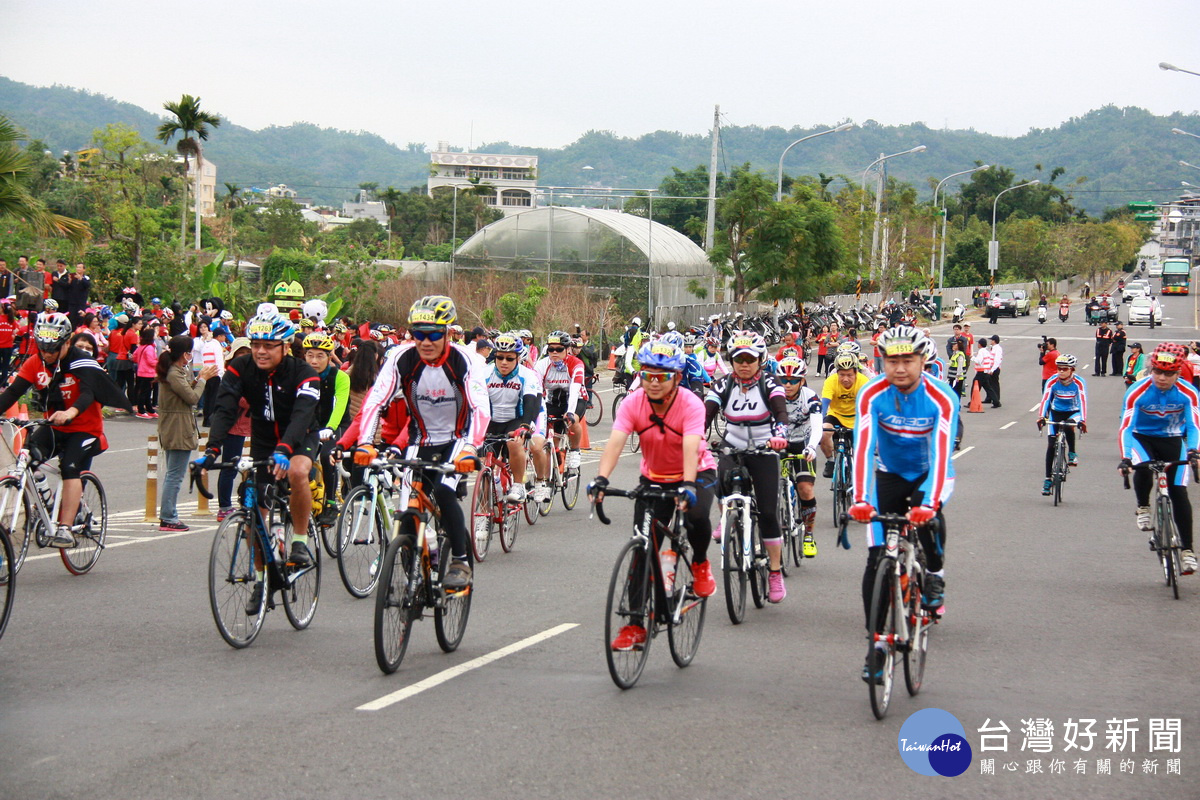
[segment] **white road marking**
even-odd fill
[[[1037,411],[1040,406],[1040,403],[1039,403],[1029,409],[1029,412],[1033,412]]]
[[[1005,430],[1017,424],[1017,422],[1016,421],[1012,421],[1003,426],[1000,427],[1000,430]]]
[[[174,533],[165,533],[150,537],[131,538],[123,541],[106,543],[105,550],[122,546],[147,542],[154,542],[201,532],[198,528],[184,532]],[[50,552],[42,554],[27,556],[26,561],[58,557],[58,552]]]
[[[966,454],[976,448],[973,446],[968,446],[952,456],[952,460],[955,460],[961,456]]]
[[[377,711],[439,685],[467,672],[477,669],[502,658],[577,627],[579,623],[564,623],[451,668],[442,671],[409,686],[357,707],[360,711]]]

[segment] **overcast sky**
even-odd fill
[[[790,127],[872,119],[885,124],[915,123],[1017,136],[1034,127],[1050,127],[1106,104],[1142,106],[1157,114],[1200,109],[1200,77],[1159,70],[1160,60],[1200,72],[1195,0],[1162,0],[1152,3],[1121,0],[883,1],[745,0],[734,2],[643,0],[487,2],[391,0],[216,0],[188,5],[132,0],[4,0],[0,40],[0,74],[21,82],[88,89],[156,111],[185,92],[201,96],[203,107],[251,129],[302,121],[343,129],[372,131],[395,143],[449,141],[457,147],[502,140],[525,146],[562,147],[590,129],[606,129],[627,137],[663,129],[695,134],[707,130],[718,102],[728,124]]]

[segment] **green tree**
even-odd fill
[[[195,177],[193,191],[195,210],[195,248],[200,249],[200,209],[199,184],[203,162],[203,152],[200,142],[208,139],[212,128],[220,127],[221,121],[217,115],[201,110],[199,97],[183,94],[178,102],[165,102],[163,108],[175,117],[162,123],[157,130],[157,138],[167,145],[176,135],[181,136],[175,148],[183,157],[186,171],[192,157],[196,159]],[[181,250],[186,238],[186,190],[181,219]]]
[[[534,328],[538,310],[544,297],[548,294],[548,290],[540,284],[536,278],[528,277],[523,292],[510,292],[501,296],[498,303],[504,325],[507,329]]]
[[[274,198],[257,216],[258,225],[266,240],[267,249],[273,250],[278,247],[287,248],[295,248],[304,246],[305,237],[313,234],[315,225],[305,221],[297,204],[288,198]]]
[[[797,196],[780,203],[772,203],[748,244],[748,255],[751,266],[748,282],[760,284],[763,299],[793,299],[799,308],[802,303],[819,298],[824,280],[840,266],[846,254],[834,205],[812,196]]]
[[[86,222],[54,213],[32,194],[29,185],[31,177],[31,163],[28,155],[18,144],[24,137],[6,117],[0,115],[0,218],[25,220],[38,235],[65,237],[77,243],[85,242],[92,234]]]
[[[121,124],[110,124],[105,129],[94,131],[92,144],[96,151],[89,164],[89,178],[86,182],[101,229],[107,239],[128,242],[135,270],[140,270],[147,243],[158,235],[162,227],[162,209],[156,207],[152,200],[161,185],[160,177],[172,170],[170,159],[147,142],[131,127]]]

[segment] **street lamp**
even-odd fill
[[[998,243],[996,239],[997,212],[998,200],[1006,193],[1018,189],[1040,184],[1040,180],[1036,179],[1032,181],[1005,189],[998,193],[993,204],[992,227],[992,238],[989,244],[989,269],[992,274],[993,285],[994,283],[995,274],[998,270]]]
[[[1182,160],[1178,161],[1179,165],[1196,169],[1200,170],[1200,166],[1198,166]]]
[[[1171,132],[1178,135],[1183,135],[1191,137],[1200,139],[1200,135],[1199,135],[1185,131],[1179,128],[1172,128]]]
[[[782,182],[784,157],[791,148],[800,143],[824,135],[844,131],[855,127],[855,123],[847,122],[830,129],[826,130],[803,137],[793,142],[787,146],[781,155],[779,162],[777,178],[777,188],[776,201],[780,202],[782,198]]]
[[[860,187],[860,205],[859,209],[860,223],[859,272],[861,276],[863,244],[863,231],[861,221],[865,206],[865,182],[867,173],[876,166],[892,158],[926,151],[926,145],[918,145],[908,150],[887,155],[882,155],[870,164],[863,172]],[[872,255],[872,271],[874,263],[874,257],[878,232],[879,215],[881,208],[883,189],[882,184],[880,190],[876,193],[875,204],[875,218],[873,234]]]
[[[941,244],[941,256],[939,264],[939,292],[944,288],[944,270],[946,229],[947,223],[944,196],[941,211],[942,221]],[[937,208],[938,194],[943,184],[953,178],[988,169],[990,165],[985,164],[972,169],[954,173],[944,178],[936,185],[932,204]],[[934,246],[931,250],[931,262],[930,273],[932,274],[934,267],[934,261],[937,250]],[[934,241],[936,245],[937,229],[935,221],[934,230]]]
[[[1196,72],[1178,67],[1166,62],[1159,62],[1159,68],[1165,71],[1174,71],[1200,76],[1200,72]]]

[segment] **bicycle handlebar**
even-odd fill
[[[649,486],[639,486],[631,490],[622,490],[610,486],[605,488],[602,493],[605,497],[609,496],[636,500],[645,499],[674,500],[678,494],[673,490],[664,489],[656,486]],[[603,499],[592,499],[592,516],[597,517],[604,525],[608,525],[612,522],[603,511]]]
[[[1143,466],[1155,472],[1162,472],[1173,466],[1181,466],[1188,465],[1192,467],[1192,471],[1193,479],[1200,482],[1200,469],[1197,464],[1189,460],[1177,461],[1169,461],[1153,460],[1132,466],[1132,470]],[[1131,485],[1129,477],[1129,472],[1122,470],[1123,485],[1125,490],[1131,489]]]
[[[776,450],[766,445],[758,445],[752,448],[735,448],[727,445],[718,448],[719,454],[729,456],[760,455],[780,455],[786,453],[786,449],[782,450]]]

